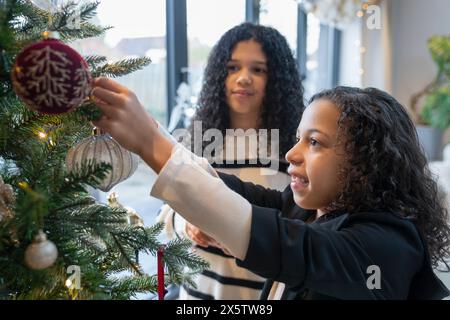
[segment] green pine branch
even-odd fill
[[[128,299],[141,292],[156,292],[157,281],[154,275],[145,275],[137,261],[136,252],[147,253],[156,257],[157,251],[164,245],[157,239],[163,230],[163,224],[146,227],[129,226],[127,210],[97,203],[85,190],[88,185],[95,187],[111,169],[109,165],[91,160],[81,164],[71,172],[67,172],[65,157],[69,149],[90,135],[92,129],[89,121],[97,119],[102,113],[88,98],[77,110],[59,115],[47,115],[32,111],[12,91],[11,71],[16,55],[27,45],[42,38],[42,31],[58,31],[65,42],[103,34],[109,27],[96,26],[90,22],[98,6],[98,2],[78,4],[74,1],[66,4],[50,17],[49,12],[38,7],[28,0],[4,0],[0,5],[0,176],[14,188],[15,202],[12,208],[13,217],[0,220],[0,299]],[[192,283],[192,276],[208,265],[190,251],[191,242],[184,240],[176,240],[165,245],[164,261],[167,268],[166,283]],[[31,270],[24,264],[24,254],[40,228],[46,233],[48,240],[54,242],[58,249],[58,258],[53,265],[43,270]],[[151,63],[149,58],[128,59],[109,64],[105,57],[93,55],[85,58],[94,77],[101,76],[119,77],[141,69]],[[81,289],[66,288],[67,266],[78,265],[81,271]],[[118,277],[124,272],[129,273],[127,277]]]
[[[93,77],[103,76],[114,77],[118,77],[123,76],[128,74],[142,69],[151,63],[151,59],[147,57],[142,57],[138,58],[134,58],[122,60],[114,63],[107,63],[101,66],[96,69],[92,70]]]
[[[155,293],[157,292],[157,276],[141,276],[139,277],[127,277],[115,279],[111,280],[111,294],[113,299],[123,300],[124,299],[129,299],[132,297],[136,297],[136,293],[144,293],[148,292]]]
[[[97,120],[102,116],[102,112],[93,102],[89,101],[88,101],[84,103],[79,107],[78,107],[74,113],[78,114],[79,116],[85,118],[87,122],[88,121],[93,121]]]
[[[93,55],[88,55],[90,56],[86,56],[85,59],[91,69],[97,68],[96,67],[100,64],[104,64],[107,62],[107,58],[103,56]]]
[[[57,31],[63,41],[68,42],[75,40],[102,35],[112,27],[100,27],[88,22],[96,13],[99,2],[87,3],[79,5],[75,2],[68,2],[57,12],[53,14],[36,6],[31,1],[20,1],[14,13],[22,19],[17,19],[16,28],[17,26],[17,36],[22,47],[24,43],[35,41],[41,38],[43,31]]]
[[[106,163],[97,163],[95,159],[91,159],[86,162],[82,163],[81,166],[76,166],[73,171],[69,173],[64,180],[63,184],[58,188],[60,192],[85,191],[84,183],[85,184],[95,187],[105,178],[107,173],[112,169],[111,165]]]

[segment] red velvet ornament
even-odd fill
[[[89,95],[90,89],[91,78],[86,61],[74,50],[60,41],[55,39],[45,39],[28,46],[19,53],[16,59],[12,72],[13,87],[15,92],[30,109],[43,113],[50,114],[60,114],[70,111],[81,104]]]

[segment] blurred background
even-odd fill
[[[101,0],[95,23],[113,26],[103,37],[79,41],[72,45],[84,55],[94,54],[107,56],[110,61],[147,55],[153,62],[144,69],[117,80],[132,89],[147,109],[162,125],[185,126],[195,110],[197,98],[202,82],[202,75],[209,52],[224,32],[241,22],[249,21],[275,27],[286,37],[298,62],[298,71],[303,79],[306,100],[315,92],[338,85],[377,87],[390,93],[406,107],[415,121],[431,166],[444,190],[450,193],[450,151],[447,144],[449,140],[450,112],[449,77],[450,37],[450,0],[383,0],[375,1],[341,0],[131,0],[124,1]],[[133,176],[113,189],[119,196],[119,201],[140,213],[147,224],[153,224],[161,202],[148,196],[155,175],[142,163]],[[155,257],[143,257],[146,271],[154,273]],[[438,273],[446,283],[450,288],[450,276]],[[423,110],[434,111],[431,121]],[[104,201],[108,195],[100,193],[96,196]],[[171,114],[175,109],[179,111],[176,115]]]

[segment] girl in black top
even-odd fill
[[[298,142],[285,157],[290,162],[291,188],[283,194],[261,192],[232,178],[221,175],[228,185],[241,194],[252,194],[252,204],[278,208],[290,216],[295,210],[299,219],[316,221],[307,227],[301,222],[296,223],[282,219],[271,219],[263,215],[268,211],[256,209],[253,213],[252,238],[246,259],[238,263],[268,277],[276,274],[275,278],[288,284],[288,288],[284,291],[283,298],[394,298],[442,298],[449,293],[432,272],[431,265],[437,267],[439,262],[448,269],[446,259],[449,248],[448,214],[442,204],[436,184],[431,177],[413,125],[403,107],[394,98],[379,90],[339,87],[314,95],[302,118],[297,134]],[[278,256],[273,257],[272,263],[261,263],[262,246],[282,247]],[[297,263],[286,263],[280,267],[274,265],[286,258],[282,252],[297,252],[296,256],[289,258]],[[270,224],[278,224],[279,233],[270,232]],[[281,198],[289,199],[292,194],[296,205]],[[266,287],[265,297],[269,294],[270,287]],[[315,210],[299,210],[298,207]],[[282,232],[289,227],[289,232]]]
[[[287,284],[282,298],[404,299],[411,298],[440,299],[448,295],[448,291],[433,273],[432,268],[442,262],[448,268],[444,258],[448,257],[450,230],[448,224],[448,214],[439,199],[436,184],[431,177],[412,122],[403,107],[389,94],[373,88],[363,89],[340,87],[320,93],[312,98],[311,104],[305,109],[298,130],[298,142],[285,157],[290,163],[291,189],[281,193],[240,181],[236,178],[224,175],[220,176],[235,192],[227,188],[205,161],[189,161],[182,157],[189,153],[179,145],[174,145],[162,133],[140,105],[135,96],[125,88],[108,79],[100,78],[95,81],[94,97],[101,99],[98,105],[106,114],[96,125],[113,135],[123,146],[140,155],[159,175],[151,194],[164,200],[187,219],[212,236],[237,258],[239,264],[263,276]],[[295,210],[315,221],[309,224],[287,217]]]

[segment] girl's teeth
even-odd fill
[[[292,181],[295,182],[301,182],[303,184],[307,184],[308,182],[308,180],[302,177],[300,177],[292,176]]]

